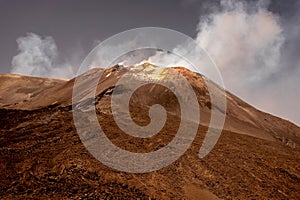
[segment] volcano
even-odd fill
[[[54,198],[59,199],[201,199],[300,199],[300,128],[291,122],[258,110],[245,102],[228,91],[225,92],[227,109],[218,111],[226,115],[224,127],[215,148],[205,157],[200,159],[197,154],[208,130],[214,105],[211,100],[208,84],[213,88],[216,94],[223,92],[218,86],[204,76],[182,67],[160,68],[148,63],[142,65],[125,67],[120,65],[107,69],[94,68],[71,80],[63,80],[14,75],[0,75],[0,147],[0,177],[0,198],[5,199],[35,198],[40,199]],[[172,91],[159,83],[168,82],[184,96],[186,92],[179,83],[177,76],[172,73],[174,70],[188,81],[196,96],[200,112],[200,121],[193,121],[198,127],[196,136],[185,153],[174,162],[158,170],[146,173],[129,173],[115,170],[100,162],[87,150],[77,132],[72,113],[73,109],[79,107],[83,113],[95,109],[98,122],[109,140],[115,145],[127,151],[139,153],[151,152],[165,147],[175,136],[181,122],[181,108],[177,98]],[[161,130],[153,136],[141,138],[126,134],[116,123],[112,105],[112,94],[128,90],[128,84],[116,85],[122,76],[129,76],[132,82],[139,80],[153,80],[154,84],[148,84],[138,88],[130,98],[128,110],[130,114],[129,118],[121,112],[116,113],[126,124],[129,119],[140,126],[146,126],[152,121],[148,111],[152,105],[159,104],[165,108],[167,118]],[[75,106],[72,97],[74,83],[80,78],[79,91],[76,95],[77,101]],[[95,92],[90,88],[96,82],[97,86]],[[82,119],[82,123],[87,123],[88,119]],[[131,162],[124,159],[119,162]]]

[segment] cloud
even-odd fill
[[[25,37],[20,37],[16,40],[18,45],[18,49],[19,51],[18,55],[14,56],[12,60],[12,68],[11,73],[42,77],[61,78],[71,78],[74,74],[72,66],[67,63],[57,63],[56,61],[58,56],[58,52],[57,47],[53,38],[49,36],[43,38],[36,34],[32,33],[28,33]]]
[[[277,72],[281,66],[280,64],[281,48],[284,41],[283,31],[278,19],[278,16],[266,10],[264,4],[260,3],[254,5],[250,5],[244,2],[236,1],[221,1],[222,12],[212,14],[205,18],[200,20],[198,27],[198,33],[196,39],[201,46],[206,49],[217,64],[221,71],[224,77],[226,86],[235,92],[237,92],[242,88],[258,84],[262,80]]]
[[[260,1],[254,5],[239,1],[233,1],[227,0],[221,2],[221,8],[205,16],[201,16],[200,21],[197,28],[198,32],[195,39],[201,48],[205,49],[216,63],[221,71],[225,81],[226,86],[231,90],[237,91],[241,87],[256,84],[279,70],[280,64],[280,52],[284,39],[282,32],[282,28],[279,23],[278,16],[266,10],[266,5],[265,1]],[[205,74],[209,70],[203,61],[199,49],[192,52],[186,52],[187,46],[178,46],[174,51],[183,55],[187,55],[194,57],[200,70]],[[182,65],[183,61],[179,58],[175,59],[172,55],[160,52],[148,59],[153,62],[164,63],[169,66],[174,65]]]
[[[208,1],[204,3],[205,10],[209,10],[208,14],[200,16],[197,32],[195,39],[200,46],[205,49],[216,63],[221,73],[227,89],[256,107],[263,110],[290,120],[296,123],[300,124],[299,113],[300,113],[299,98],[300,90],[298,86],[300,83],[299,57],[297,53],[300,48],[295,42],[300,32],[299,23],[297,26],[297,19],[299,19],[299,14],[293,18],[294,20],[283,18],[275,13],[270,11],[270,1],[250,1],[222,0],[218,6],[213,2]],[[180,58],[168,53],[162,52],[158,52],[147,60],[162,66],[184,66],[192,70],[194,69],[186,62]],[[183,46],[179,46],[172,52],[193,57],[197,62],[197,66],[203,74],[214,80],[214,78],[209,76],[211,66],[204,62],[201,54],[201,50],[197,49],[192,52],[187,52],[188,45]]]
[[[198,28],[198,32],[196,40],[208,51],[218,65],[222,73],[227,89],[256,107],[260,109],[300,124],[299,111],[300,113],[299,98],[300,90],[298,86],[300,83],[299,57],[295,55],[295,46],[299,46],[292,43],[298,42],[295,37],[295,33],[300,33],[300,27],[290,17],[288,20],[268,10],[269,5],[269,1],[260,1],[249,3],[245,1],[221,1],[221,10],[206,17],[201,19]]]
[[[223,0],[217,7],[215,3],[205,2],[205,6],[210,12],[206,15],[200,16],[197,32],[195,39],[200,46],[205,49],[216,63],[221,73],[227,89],[258,108],[300,124],[299,113],[300,113],[299,98],[300,91],[298,87],[300,84],[299,56],[294,54],[300,49],[295,43],[300,32],[300,28],[297,24],[297,15],[294,21],[290,19],[284,19],[275,13],[270,11],[270,1],[249,1]],[[185,61],[173,55],[163,52],[160,52],[149,58],[149,61],[164,66],[180,65],[192,69]],[[186,52],[188,45],[183,46],[178,46],[173,52],[194,57],[201,72],[206,76],[209,74],[210,68],[203,60],[199,49],[192,52]]]

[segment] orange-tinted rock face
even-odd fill
[[[112,143],[128,151],[142,153],[154,151],[166,146],[176,134],[180,123],[181,108],[177,98],[170,89],[158,83],[166,82],[178,90],[180,94],[185,95],[185,91],[177,78],[178,72],[189,82],[195,92],[201,113],[197,135],[190,147],[176,162],[157,171],[141,174],[119,172],[106,166],[93,157],[82,144],[74,125],[72,113],[72,92],[75,79],[68,81],[38,78],[15,75],[0,75],[0,171],[0,198],[9,199],[32,198],[51,198],[124,199],[171,199],[252,199],[299,199],[300,184],[299,165],[300,128],[290,122],[260,111],[228,92],[226,93],[227,105],[225,126],[217,145],[205,158],[199,159],[198,152],[206,134],[211,115],[211,103],[207,84],[211,84],[216,93],[221,89],[209,81],[205,82],[205,77],[181,67],[160,69],[148,63],[140,66],[127,67],[117,66],[106,70],[93,69],[79,76],[82,80],[77,99],[84,99],[85,95],[91,95],[92,82],[98,82],[95,97],[97,119],[103,130]],[[140,87],[132,94],[129,104],[130,117],[137,125],[144,126],[150,123],[149,108],[156,103],[162,105],[167,111],[166,123],[159,133],[149,138],[141,138],[133,137],[125,133],[118,127],[112,114],[111,102],[113,93],[126,91],[130,88],[126,83],[116,84],[125,75],[129,81],[151,80],[153,82]],[[88,113],[90,105],[87,101],[78,103]]]

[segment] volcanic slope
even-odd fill
[[[180,122],[180,106],[172,92],[158,84],[150,84],[139,88],[132,97],[129,108],[133,122],[143,126],[151,122],[148,113],[150,105],[158,103],[166,108],[168,117],[165,126],[157,135],[145,139],[132,137],[124,133],[116,124],[111,109],[111,96],[119,79],[126,74],[132,77],[132,81],[139,79],[150,79],[170,81],[176,85],[176,78],[168,71],[175,70],[187,79],[194,90],[198,100],[201,112],[197,136],[185,154],[172,164],[160,170],[143,174],[134,174],[116,171],[100,163],[87,151],[80,140],[73,122],[72,113],[72,92],[75,79],[69,81],[12,75],[0,75],[0,113],[1,117],[0,128],[0,152],[1,186],[0,197],[4,199],[37,198],[54,198],[119,199],[150,199],[219,199],[299,199],[300,181],[300,151],[300,128],[290,122],[260,111],[251,106],[229,92],[226,92],[227,104],[225,125],[218,143],[208,156],[202,159],[198,159],[198,153],[209,124],[212,106],[205,77],[181,67],[163,69],[147,63],[139,66],[130,67],[116,66],[106,70],[100,69],[93,69],[77,77],[82,80],[79,86],[81,90],[77,95],[79,100],[87,95],[93,95],[92,85],[96,80],[97,84],[95,96],[98,121],[108,138],[116,145],[126,150],[139,153],[152,151],[162,148],[170,142],[177,132]],[[92,107],[86,102],[80,102],[80,106],[88,110]],[[210,81],[207,81],[217,93],[222,90]],[[184,93],[179,85],[175,88]],[[126,91],[126,84],[122,86]]]

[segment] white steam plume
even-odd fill
[[[299,34],[300,30],[298,24],[292,24],[284,25],[280,23],[280,17],[268,10],[269,1],[257,1],[257,2],[230,0],[222,0],[219,8],[215,8],[215,5],[207,3],[206,6],[215,11],[208,15],[201,17],[197,28],[198,32],[196,38],[197,43],[208,52],[219,68],[221,72],[226,88],[237,95],[258,108],[300,124],[299,114],[300,110],[299,101],[299,80],[300,70],[296,70],[291,74],[290,70],[299,66],[299,58],[294,56],[293,48],[286,48],[285,43],[287,39],[294,40],[295,33]],[[151,62],[163,66],[186,66],[192,70],[191,66],[187,63],[179,58],[166,53],[159,52],[148,59]],[[195,50],[194,56],[189,52],[185,52],[186,46],[180,46],[172,52],[192,56],[198,60],[197,65],[205,76],[210,70],[202,60],[199,50]],[[213,77],[207,76],[213,80]]]
[[[278,17],[272,13],[266,10],[262,3],[257,3],[253,9],[247,9],[248,4],[237,1],[221,1],[222,10],[201,18],[198,27],[198,33],[196,38],[197,43],[209,53],[220,69],[227,87],[237,93],[239,88],[255,84],[259,81],[278,71],[280,59],[280,49],[284,41],[282,33],[282,29],[278,21]],[[168,54],[159,52],[159,53],[150,58],[150,62],[159,63],[164,63],[168,66],[173,65],[182,65],[183,61],[178,58],[174,60],[175,57]],[[204,73],[210,69],[206,69],[206,63],[203,63],[199,54],[196,52],[194,56],[198,61],[198,66]],[[188,48],[183,46],[174,50],[175,53],[179,51],[184,55],[190,52],[181,52]]]
[[[28,33],[25,37],[20,37],[16,40],[18,45],[19,54],[13,57],[12,62],[12,68],[11,73],[42,77],[59,78],[71,78],[73,75],[73,69],[69,64],[65,63],[57,64],[56,61],[58,53],[56,44],[53,38],[48,36],[48,37],[43,38],[36,34],[32,33]]]
[[[273,13],[267,10],[268,1],[259,1],[255,4],[242,1],[228,0],[223,0],[220,4],[220,8],[208,15],[201,17],[197,28],[198,32],[195,39],[201,48],[205,49],[216,63],[222,75],[226,88],[230,91],[241,97],[255,106],[273,113],[283,115],[275,106],[271,108],[266,104],[280,105],[280,102],[274,102],[273,96],[270,98],[266,96],[266,89],[262,89],[269,78],[280,71],[283,65],[281,63],[281,49],[285,40],[283,33],[283,29],[279,21],[279,17]],[[159,52],[148,59],[152,63],[164,66],[186,66],[192,70],[191,66],[181,59],[164,52]],[[188,55],[194,57],[197,61],[197,66],[203,74],[214,80],[213,77],[208,76],[210,71],[206,62],[204,64],[199,50],[195,50],[193,55],[189,52],[184,51],[189,48],[185,46],[180,46],[174,50],[174,54],[180,52],[181,55]]]
[[[282,29],[278,21],[278,17],[261,6],[261,4],[256,4],[254,11],[246,11],[247,4],[234,1],[222,1],[223,12],[215,14],[200,22],[198,26],[199,31],[196,39],[202,47],[208,51],[219,67],[224,77],[227,87],[235,92],[239,92],[240,89],[246,87],[256,84],[279,70],[280,64],[280,49],[284,41],[282,33]]]

